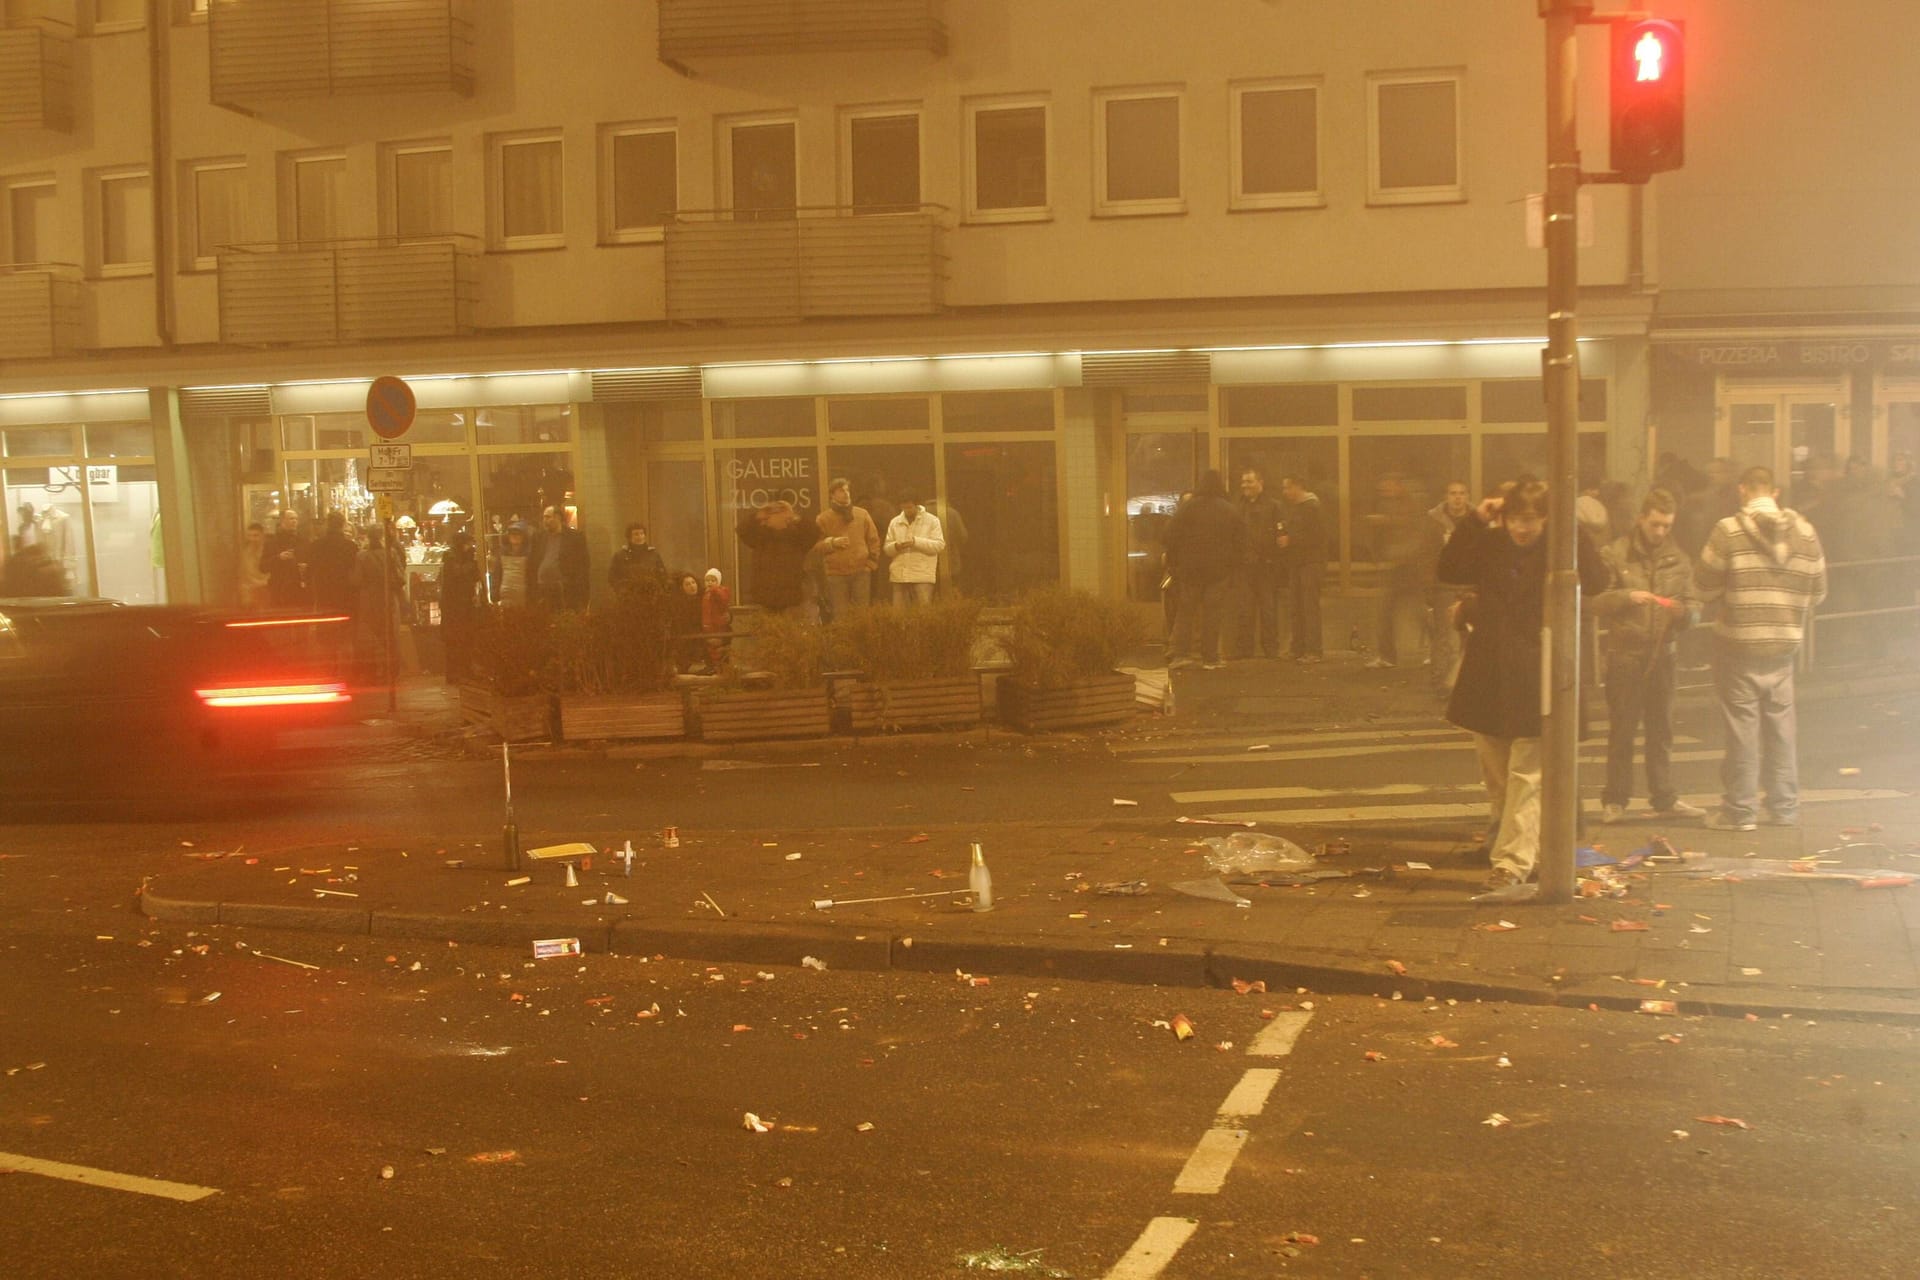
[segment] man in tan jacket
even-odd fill
[[[852,609],[870,604],[871,572],[878,566],[882,541],[877,525],[866,509],[851,504],[849,481],[838,477],[829,486],[829,507],[815,518],[821,539],[815,548],[823,554],[831,617],[844,619]]]

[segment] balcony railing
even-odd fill
[[[899,213],[859,216],[847,207],[800,208],[788,216],[770,216],[764,211],[692,211],[679,213],[666,228],[665,253],[668,320],[783,323],[807,318],[930,314],[942,308],[944,276],[939,205]]]
[[[81,317],[81,269],[73,264],[0,264],[0,359],[43,359],[71,354],[80,347]]]
[[[433,92],[471,95],[474,77],[473,36],[467,0],[212,0],[209,8],[211,97],[214,103],[242,110],[256,103],[306,97]]]
[[[676,66],[704,58],[842,52],[919,50],[937,54],[946,53],[946,31],[941,19],[941,0],[659,0],[658,58]]]
[[[0,131],[31,130],[71,131],[72,127],[72,36],[68,28],[48,22],[0,28]]]
[[[472,332],[478,241],[468,236],[446,236],[425,240],[371,239],[227,246],[217,254],[221,341],[238,345],[318,345],[391,339],[455,336]]]

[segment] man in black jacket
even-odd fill
[[[789,500],[776,500],[744,514],[737,528],[737,536],[750,551],[752,602],[771,612],[793,613],[801,610],[805,602],[803,583],[806,558],[818,540],[817,528],[813,519],[803,517]]]
[[[559,509],[549,505],[542,513],[542,528],[531,540],[528,556],[529,597],[551,609],[577,610],[586,608],[590,592],[589,554],[584,535],[567,525]]]
[[[300,536],[298,515],[293,509],[284,509],[279,515],[276,529],[268,538],[261,553],[261,568],[268,575],[267,592],[269,603],[276,609],[311,608],[312,598],[305,579],[308,554],[308,541]]]
[[[1165,539],[1169,563],[1180,597],[1170,669],[1203,663],[1207,669],[1219,669],[1219,629],[1235,573],[1246,557],[1246,527],[1228,499],[1220,472],[1210,471],[1202,476],[1192,499],[1182,506],[1169,526]]]
[[[1290,613],[1292,628],[1291,658],[1304,664],[1322,661],[1323,647],[1320,600],[1327,556],[1327,533],[1323,511],[1318,496],[1309,490],[1301,476],[1286,476],[1282,483],[1284,529],[1279,540],[1290,586]]]
[[[1243,468],[1239,480],[1239,499],[1234,509],[1246,528],[1247,555],[1237,575],[1238,595],[1233,643],[1229,647],[1234,658],[1279,657],[1278,601],[1283,572],[1278,537],[1283,515],[1278,503],[1264,493],[1264,476],[1256,467]]]

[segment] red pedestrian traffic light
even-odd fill
[[[1642,181],[1651,174],[1680,168],[1684,155],[1684,83],[1685,61],[1684,24],[1673,19],[1622,19],[1611,24],[1611,162],[1613,170]]]

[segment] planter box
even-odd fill
[[[1133,716],[1136,710],[1135,679],[1122,672],[1092,678],[1064,688],[1042,689],[1018,684],[1010,675],[998,681],[998,706],[1001,719],[1012,726],[1031,732],[1099,726],[1123,722]]]
[[[701,739],[708,741],[740,741],[785,738],[827,737],[830,731],[830,708],[825,688],[795,691],[768,692],[754,691],[698,694],[697,701]]]
[[[686,735],[686,707],[684,698],[679,693],[594,695],[562,694],[558,700],[562,740],[573,742],[604,739],[676,739]]]
[[[552,699],[545,693],[505,696],[479,686],[463,685],[459,688],[462,717],[468,724],[489,730],[508,743],[548,740],[552,735]]]
[[[982,717],[981,697],[978,678],[972,675],[874,684],[863,681],[845,684],[838,697],[850,712],[852,732],[859,734],[916,729],[965,728],[977,725]]]

